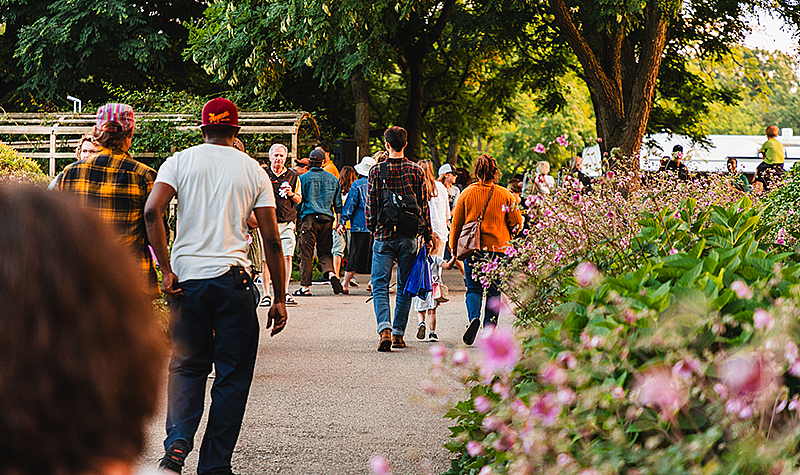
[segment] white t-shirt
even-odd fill
[[[428,203],[432,229],[443,242],[446,242],[448,237],[448,230],[447,221],[450,216],[449,197],[447,188],[440,181],[434,181],[437,194],[436,196],[432,196]]]
[[[249,267],[250,263],[247,257],[247,220],[252,210],[259,207],[275,207],[275,200],[270,179],[258,163],[246,154],[228,146],[209,144],[202,144],[179,152],[167,159],[158,172],[156,183],[164,183],[175,189],[178,203],[177,210],[177,230],[171,257],[172,268],[179,281],[214,278],[224,274],[233,265]]]

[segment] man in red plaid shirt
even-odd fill
[[[387,160],[373,167],[370,171],[368,181],[367,226],[374,234],[372,269],[371,277],[373,302],[379,336],[378,351],[387,352],[393,348],[402,348],[406,346],[403,338],[413,297],[402,291],[413,266],[417,252],[417,237],[422,234],[426,242],[430,240],[432,231],[426,195],[426,188],[423,170],[404,156],[404,150],[407,144],[407,131],[400,127],[391,127],[384,132],[386,150],[390,154]],[[384,214],[384,192],[387,188],[397,195],[412,195],[416,198],[419,226],[399,226],[381,219]],[[395,311],[393,323],[390,319],[389,286],[394,262],[398,262],[398,272]]]

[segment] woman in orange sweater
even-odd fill
[[[520,227],[523,221],[514,196],[505,188],[495,184],[499,176],[499,169],[495,160],[490,156],[483,154],[475,161],[474,174],[478,181],[464,189],[460,195],[453,213],[449,240],[451,249],[455,249],[464,224],[478,220],[482,211],[486,208],[480,230],[480,243],[482,251],[477,252],[464,261],[466,285],[467,289],[465,297],[469,323],[463,337],[464,344],[473,345],[480,323],[480,317],[483,301],[484,289],[488,292],[485,309],[484,325],[496,325],[498,315],[490,303],[491,298],[500,298],[500,291],[494,284],[490,284],[486,290],[480,281],[473,279],[473,271],[478,262],[497,258],[502,259],[504,249],[516,228]]]

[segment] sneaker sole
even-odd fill
[[[471,346],[474,342],[480,325],[480,319],[476,318],[471,321],[463,336],[463,342],[467,345]]]
[[[334,294],[339,294],[343,293],[343,287],[339,279],[332,275],[329,280],[333,289]]]
[[[422,322],[419,326],[418,324],[418,329],[416,334],[416,338],[419,340],[425,340],[426,326],[424,322]]]

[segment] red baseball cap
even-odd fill
[[[202,111],[202,123],[201,128],[207,126],[226,126],[239,128],[238,121],[238,108],[230,101],[223,98],[215,98],[206,103]]]

